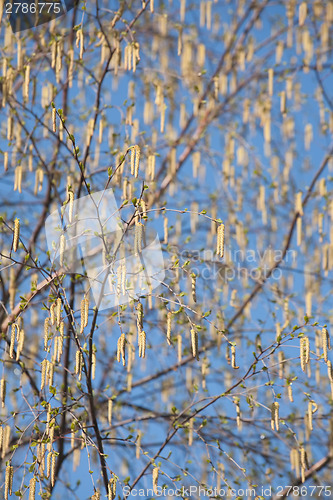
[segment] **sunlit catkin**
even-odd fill
[[[5,407],[6,389],[6,381],[3,376],[1,379],[0,386],[0,395],[2,406],[3,409]]]
[[[198,349],[198,335],[197,331],[193,328],[191,330],[191,341],[192,353],[193,357],[199,360]]]
[[[218,257],[219,255],[222,259],[224,255],[224,237],[225,229],[224,224],[220,224],[217,231],[217,250],[216,250]]]
[[[310,354],[309,345],[309,338],[306,336],[304,336],[300,338],[300,358],[302,371],[305,371],[307,365],[309,361],[309,352]]]
[[[178,334],[177,337],[177,351],[178,363],[181,363],[182,355],[182,338],[180,334]]]
[[[112,418],[113,404],[113,400],[110,398],[108,401],[108,423],[111,427],[112,423]]]
[[[44,322],[44,350],[47,351],[48,349],[48,342],[49,330],[49,326],[50,318],[46,318]]]
[[[60,261],[60,266],[62,267],[64,264],[64,256],[66,244],[66,239],[64,234],[61,234],[60,239],[59,253]]]
[[[172,316],[172,312],[170,311],[168,311],[167,316],[167,341],[168,345],[171,345],[171,330]]]
[[[322,348],[325,362],[327,363],[328,359],[328,350],[331,348],[330,343],[330,339],[329,334],[327,328],[323,327],[322,330]]]
[[[119,363],[122,358],[122,363],[124,367],[126,363],[125,352],[125,348],[126,340],[125,335],[123,332],[118,339],[117,346],[117,360]]]
[[[54,108],[52,108],[52,129],[54,133],[57,131],[56,124],[56,109]]]
[[[5,489],[4,496],[5,500],[8,500],[8,496],[11,496],[12,494],[13,474],[13,466],[9,465],[7,465],[5,475]]]
[[[35,500],[36,484],[36,480],[35,476],[31,478],[29,485],[29,496],[28,500]]]
[[[195,304],[197,300],[196,297],[196,275],[193,273],[191,276],[191,280],[192,298],[193,302],[195,302]]]
[[[16,252],[18,248],[19,239],[20,227],[20,220],[17,218],[15,218],[14,223],[13,243],[13,252]]]
[[[154,467],[153,470],[152,474],[153,490],[155,495],[158,495],[158,481],[159,471],[159,467]]]
[[[279,428],[279,404],[276,400],[275,402],[273,402],[271,409],[271,426],[272,430],[276,429],[278,432]]]
[[[11,337],[9,351],[9,356],[12,360],[14,357],[15,340],[16,336],[16,329],[18,329],[18,325],[17,327],[16,323],[13,323],[11,327]]]
[[[146,344],[146,334],[143,329],[139,335],[139,357],[145,358]]]
[[[236,365],[236,347],[235,345],[231,345],[231,365],[233,369],[239,369],[239,366]]]
[[[292,386],[290,383],[287,387],[289,401],[292,402],[294,401],[293,398]]]
[[[58,297],[56,303],[56,323],[57,327],[59,327],[61,322],[61,310],[62,302],[60,297]]]

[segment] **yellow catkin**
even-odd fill
[[[307,2],[303,1],[299,6],[299,26],[303,26],[305,22],[307,14]]]
[[[5,475],[5,489],[4,496],[5,500],[8,500],[8,496],[11,496],[12,494],[13,474],[13,466],[9,465],[7,465]]]
[[[122,359],[122,363],[124,367],[126,363],[125,352],[125,348],[126,340],[125,335],[124,333],[120,335],[120,336],[117,343],[117,360],[119,363],[121,358]]]
[[[20,227],[20,221],[17,217],[14,221],[14,225],[13,240],[13,251],[16,252],[18,248],[19,239]]]
[[[289,401],[292,402],[294,401],[293,398],[292,386],[290,383],[287,387]]]
[[[6,407],[5,406],[6,390],[6,380],[2,377],[0,384],[0,399],[1,397],[2,408]]]
[[[159,471],[159,467],[154,467],[153,470],[152,474],[153,490],[155,495],[158,495],[158,481]]]
[[[139,340],[139,335],[143,328],[143,307],[142,303],[139,302],[137,306],[137,324],[138,338],[138,342]]]
[[[59,255],[60,257],[60,266],[62,267],[64,263],[64,256],[66,244],[66,239],[64,234],[61,234],[60,239]]]
[[[49,329],[49,325],[50,319],[48,318],[46,318],[44,322],[44,350],[47,351],[48,347],[48,341]]]
[[[328,331],[326,327],[323,327],[322,330],[322,348],[325,362],[327,363],[328,359],[328,350],[332,349],[331,348],[330,341],[330,337]]]
[[[304,372],[306,368],[306,366],[309,360],[309,341],[308,337],[304,336],[300,338],[300,359],[302,371]]]
[[[78,376],[79,374],[79,380],[81,375],[82,369],[82,354],[80,350],[77,350],[76,353],[75,371],[75,372]]]
[[[56,307],[56,313],[57,327],[59,328],[61,321],[61,298],[59,297],[57,298]]]
[[[235,345],[231,345],[231,365],[233,369],[239,369],[239,366],[236,365],[236,347]]]
[[[164,239],[163,243],[166,244],[168,243],[168,219],[166,216],[164,219]]]
[[[108,422],[111,427],[112,424],[112,415],[113,405],[113,401],[114,400],[110,399],[108,401]]]
[[[143,329],[139,335],[139,357],[145,358],[146,344],[146,334]]]
[[[301,216],[303,216],[303,212],[302,197],[302,192],[299,192],[295,194],[295,209],[296,213],[297,213]]]
[[[25,69],[25,74],[23,90],[23,97],[25,101],[28,101],[29,99],[29,92],[30,74],[30,65],[28,64]]]
[[[93,381],[95,379],[96,363],[96,354],[94,351],[92,354],[92,377]]]
[[[82,299],[81,304],[81,319],[80,330],[80,334],[82,334],[84,330],[85,326],[85,299]]]
[[[301,479],[303,484],[305,481],[305,472],[307,468],[307,454],[305,449],[303,448],[305,447],[301,447],[300,450],[301,471]]]
[[[193,423],[194,419],[192,417],[189,421],[189,425],[188,430],[189,428],[188,441],[188,445],[191,446],[192,446],[193,442]]]
[[[272,405],[271,410],[271,426],[272,430],[276,429],[278,432],[279,428],[279,403],[275,401]]]
[[[12,360],[14,357],[15,340],[16,336],[16,330],[18,330],[18,325],[17,327],[16,323],[13,323],[11,327],[11,337],[9,351],[9,356]]]
[[[68,201],[69,205],[68,218],[70,223],[72,223],[73,219],[74,209],[74,194],[72,190],[69,190],[68,193]]]
[[[20,193],[22,193],[22,167],[23,166],[19,165],[15,168],[14,177],[14,191],[16,191],[16,190]]]
[[[218,257],[219,255],[222,259],[224,255],[224,237],[225,229],[224,224],[220,224],[217,231],[217,250],[216,250]]]
[[[36,486],[36,478],[34,477],[32,478],[31,479],[29,485],[29,496],[28,500],[35,500]]]
[[[139,459],[140,457],[141,441],[141,439],[142,435],[140,431],[139,430],[138,435],[136,441],[136,459]]]
[[[192,353],[193,357],[199,360],[198,349],[198,334],[196,330],[192,328],[191,331],[191,341]]]
[[[45,358],[41,363],[41,390],[43,390],[43,389],[46,384],[46,374],[48,362]]]
[[[116,495],[116,491],[117,479],[114,475],[110,480],[108,484],[108,500],[114,500]]]
[[[135,161],[136,155],[135,146],[132,146],[131,149],[130,163],[131,175],[134,175],[135,169]]]
[[[57,131],[56,124],[56,109],[54,108],[52,108],[52,129],[54,133]]]
[[[180,334],[178,334],[177,337],[177,349],[178,363],[181,363],[182,355],[182,338]]]
[[[140,150],[139,146],[135,146],[135,154],[134,171],[134,177],[137,178],[138,176],[139,169],[140,157]]]
[[[171,330],[172,316],[172,312],[170,311],[168,311],[167,316],[167,341],[168,345],[171,345]]]
[[[196,275],[192,274],[191,277],[191,281],[192,299],[194,303],[195,301],[195,304],[197,300],[196,297]]]
[[[51,471],[50,475],[51,485],[53,487],[55,483],[55,479],[56,465],[56,457],[55,453],[52,453],[51,460]]]
[[[53,303],[50,307],[50,321],[51,325],[55,325],[56,319],[55,311],[56,305],[56,303]]]

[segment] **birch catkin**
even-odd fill
[[[20,225],[20,221],[17,217],[14,222],[14,226],[13,243],[13,251],[16,252],[18,248],[19,239]]]
[[[224,224],[220,224],[217,231],[217,255],[223,258],[224,254],[224,235],[225,229]]]
[[[328,358],[328,350],[330,350],[331,349],[330,340],[329,334],[327,329],[324,326],[322,329],[322,346],[324,358],[324,359],[327,364]]]
[[[272,406],[271,409],[271,427],[273,431],[275,428],[278,432],[279,428],[279,403],[275,401]]]
[[[191,330],[191,339],[192,353],[193,357],[199,360],[198,349],[198,335],[197,331],[193,328]]]
[[[0,396],[2,404],[2,408],[6,407],[5,406],[6,390],[6,381],[3,376],[0,383]]]
[[[171,345],[171,330],[172,312],[170,311],[168,311],[167,316],[167,341],[168,345]]]
[[[119,363],[121,358],[123,366],[125,366],[126,362],[125,353],[125,346],[126,340],[125,335],[126,334],[122,333],[119,338],[117,344],[117,360]]]
[[[146,333],[142,330],[139,335],[139,357],[145,358],[146,344]]]
[[[5,475],[5,489],[4,496],[5,500],[8,500],[8,496],[11,496],[12,494],[13,473],[13,466],[9,465],[7,465]]]
[[[239,366],[236,365],[236,347],[235,345],[231,345],[231,365],[233,369],[239,369]]]
[[[300,338],[300,358],[302,371],[305,372],[306,366],[309,362],[309,338],[306,336],[304,336]]]
[[[28,500],[35,500],[36,484],[36,479],[34,475],[33,479],[32,477],[29,484],[29,496]]]
[[[155,495],[158,495],[158,483],[159,467],[154,467],[153,470],[152,474],[153,490]]]

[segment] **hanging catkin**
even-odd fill
[[[33,479],[32,477],[29,484],[29,496],[28,500],[35,500],[36,483],[36,479],[34,475]]]
[[[193,272],[191,275],[191,280],[192,298],[193,302],[195,302],[195,304],[197,300],[196,297],[196,276]]]
[[[139,357],[145,358],[146,344],[146,334],[143,329],[139,335]]]
[[[231,345],[231,365],[233,369],[239,369],[239,366],[236,365],[236,347],[235,345]]]
[[[66,239],[64,234],[61,234],[60,239],[59,255],[60,257],[60,266],[62,267],[64,263],[64,255],[66,244]]]
[[[289,401],[292,402],[294,401],[293,398],[292,386],[290,383],[287,387]]]
[[[271,409],[271,427],[273,431],[274,429],[275,428],[278,432],[279,428],[279,404],[276,400],[275,402],[273,402]]]
[[[171,345],[171,330],[172,312],[170,311],[168,311],[167,316],[167,341],[168,345]]]
[[[118,339],[117,346],[117,360],[119,363],[121,358],[123,366],[125,366],[126,362],[125,353],[125,346],[126,340],[125,335],[123,332]]]
[[[5,407],[6,389],[6,381],[3,376],[0,383],[0,395],[2,406],[3,409]]]
[[[220,224],[217,231],[217,250],[216,250],[218,257],[219,255],[222,259],[224,255],[224,235],[225,229],[224,224]]]
[[[17,218],[15,218],[14,224],[13,243],[13,251],[16,252],[18,248],[19,239],[20,227],[20,220]]]
[[[49,323],[50,319],[48,318],[46,318],[44,322],[44,350],[47,351],[48,347],[48,343],[49,327]]]
[[[159,467],[154,467],[153,470],[152,474],[153,490],[155,495],[158,495],[158,483]]]
[[[322,346],[324,358],[324,359],[327,364],[328,358],[328,350],[332,349],[331,348],[330,341],[330,337],[328,331],[324,326],[322,329]]]
[[[108,401],[108,422],[111,427],[112,424],[112,416],[113,404],[113,400],[110,398]]]
[[[192,353],[193,357],[199,360],[198,349],[198,335],[197,331],[193,328],[191,330],[191,341]]]
[[[8,496],[11,496],[12,494],[13,474],[13,466],[9,465],[7,465],[5,475],[5,489],[4,496],[5,500],[8,500]]]
[[[300,338],[300,358],[302,371],[305,372],[306,366],[308,364],[309,360],[309,338],[306,336],[304,336]]]

